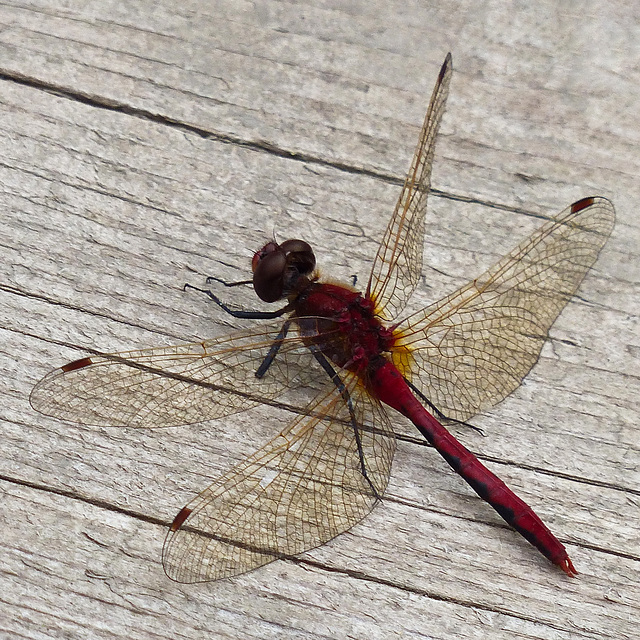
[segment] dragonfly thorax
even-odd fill
[[[394,341],[393,332],[382,324],[379,318],[375,315],[373,303],[361,294],[348,288],[336,284],[313,282],[300,293],[293,303],[302,339],[308,344],[314,344],[335,364],[361,373],[368,369],[370,362],[392,349]]]

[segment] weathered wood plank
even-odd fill
[[[53,637],[63,632],[69,637],[121,637],[125,638],[198,637],[208,633],[223,638],[279,638],[388,637],[475,638],[488,634],[501,640],[525,636],[566,639],[575,637],[575,627],[561,628],[545,619],[550,612],[546,599],[550,590],[530,589],[525,579],[520,580],[516,598],[528,603],[525,614],[512,610],[511,604],[515,599],[499,577],[495,584],[474,585],[461,568],[460,576],[451,576],[449,595],[410,586],[416,570],[404,566],[386,582],[386,576],[355,579],[343,570],[331,572],[280,562],[237,580],[216,582],[214,595],[211,588],[180,587],[164,579],[155,550],[161,528],[83,503],[12,484],[4,488],[4,503],[12,513],[35,526],[47,523],[46,535],[32,537],[26,545],[17,528],[11,528],[3,546],[5,592],[2,602],[13,606],[15,619],[2,621],[11,637]],[[493,590],[501,605],[486,606],[481,600],[460,600],[460,585],[479,591]],[[563,607],[573,609],[580,594],[556,585],[554,592]],[[362,549],[352,548],[336,556],[333,548],[332,559],[358,567]],[[444,525],[435,514],[410,534],[419,538]],[[449,549],[441,549],[427,568],[435,578],[447,574],[440,563]],[[611,614],[625,607],[613,604],[592,630],[596,634],[609,627]],[[623,592],[616,597],[635,597],[633,592]],[[362,540],[375,545],[374,538]]]
[[[441,3],[436,10],[406,3],[306,6],[277,3],[193,3],[144,10],[101,3],[4,5],[0,12],[2,140],[1,205],[2,410],[3,550],[0,556],[0,630],[11,637],[202,637],[444,637],[626,638],[637,632],[640,573],[638,394],[639,227],[632,213],[638,194],[636,108],[640,84],[632,59],[639,46],[622,4],[572,15],[543,4],[519,13],[507,6],[481,10]],[[593,273],[555,327],[542,359],[520,390],[495,410],[475,420],[491,437],[462,432],[459,436],[524,497],[566,542],[582,576],[572,582],[559,575],[511,532],[418,440],[400,443],[387,501],[349,533],[303,557],[320,565],[277,563],[233,580],[188,588],[168,582],[158,560],[165,527],[182,505],[213,478],[273,434],[283,417],[257,409],[218,424],[150,432],[75,427],[32,414],[26,400],[31,385],[49,369],[90,349],[117,350],[219,335],[231,324],[200,297],[179,291],[184,280],[199,284],[208,273],[236,280],[266,235],[310,238],[328,272],[344,279],[356,272],[363,283],[408,163],[437,68],[448,49],[453,49],[455,73],[434,172],[434,186],[444,193],[431,199],[424,282],[414,304],[434,300],[475,275],[541,223],[536,216],[553,214],[578,197],[599,193],[615,200],[618,224]],[[399,433],[413,434],[407,423],[393,422]]]

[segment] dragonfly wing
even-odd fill
[[[436,138],[447,99],[452,71],[452,57],[448,54],[442,67],[434,89],[411,166],[398,201],[375,259],[366,294],[376,303],[376,313],[385,320],[392,320],[398,317],[414,290],[422,274],[422,263],[426,210]]]
[[[209,581],[242,573],[283,557],[292,556],[319,546],[353,526],[369,513],[376,501],[375,494],[363,474],[350,412],[340,393],[332,383],[307,407],[306,415],[296,417],[277,437],[222,476],[179,512],[167,536],[163,551],[163,562],[166,574],[174,580],[187,583]],[[395,439],[386,413],[379,402],[364,391],[353,374],[345,373],[345,384],[351,398],[368,476],[380,496],[386,489],[395,447]]]
[[[500,401],[515,389],[536,362],[550,327],[578,287],[611,233],[615,219],[613,204],[604,198],[592,197],[576,202],[541,228],[481,276],[442,300],[409,317],[397,327],[398,345],[406,348],[398,350],[399,366],[418,374],[413,382],[428,399],[448,417],[463,421]]]
[[[281,330],[283,321],[263,325],[261,329],[235,333],[216,339],[195,343],[87,357],[50,372],[32,390],[30,401],[36,411],[56,418],[88,425],[139,427],[171,426],[205,421],[242,411],[260,402],[277,399],[288,386],[307,386],[315,384],[326,375],[321,371],[293,328],[290,333],[295,334],[283,340],[276,357],[263,377],[258,379],[255,374]]]

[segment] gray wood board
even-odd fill
[[[0,554],[0,635],[13,638],[253,638],[635,638],[640,620],[640,448],[637,428],[640,381],[638,181],[640,12],[623,2],[559,5],[549,2],[518,9],[511,3],[355,3],[203,2],[118,4],[42,2],[0,5],[1,208],[0,355],[2,362],[0,449],[3,545]],[[437,149],[425,250],[424,281],[413,298],[414,309],[439,298],[479,273],[550,216],[581,197],[600,194],[615,201],[617,225],[597,264],[553,329],[540,361],[519,390],[493,410],[474,419],[489,437],[462,430],[455,433],[531,505],[566,544],[581,575],[571,581],[516,535],[396,416],[393,428],[412,438],[400,441],[386,501],[354,529],[295,562],[277,562],[243,576],[206,585],[179,586],[164,577],[159,558],[166,528],[180,508],[210,481],[276,433],[287,417],[264,407],[205,425],[151,431],[81,427],[34,415],[28,404],[29,389],[47,371],[92,349],[113,351],[213,337],[249,323],[232,321],[200,296],[180,291],[184,282],[202,285],[207,274],[235,280],[245,277],[252,252],[269,238],[303,237],[314,244],[322,269],[337,279],[364,282],[410,160],[438,68],[449,49],[455,58],[452,89]],[[255,307],[250,291],[234,290],[233,301]]]

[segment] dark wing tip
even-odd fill
[[[571,213],[577,213],[593,205],[595,201],[595,197],[588,197],[580,200],[576,202],[571,205]]]
[[[443,79],[449,67],[452,67],[452,55],[450,51],[445,58],[440,71],[438,79],[438,82],[442,82]]]
[[[93,362],[90,357],[85,357],[80,359],[73,361],[61,367],[61,370],[66,373],[89,366],[94,363]]]
[[[573,203],[570,208],[572,213],[577,213],[591,206],[596,205],[609,209],[614,213],[613,203],[608,199],[602,196],[589,196],[591,197],[586,197]]]
[[[174,532],[178,530],[193,511],[189,508],[184,506],[176,516],[170,527],[170,532]]]
[[[32,389],[29,396],[29,402],[33,410],[43,415],[59,418],[65,418],[55,408],[55,399],[52,403],[52,391],[51,382],[55,386],[56,380],[65,374],[71,372],[87,367],[95,363],[90,357],[83,357],[51,371],[40,380],[36,384]]]

